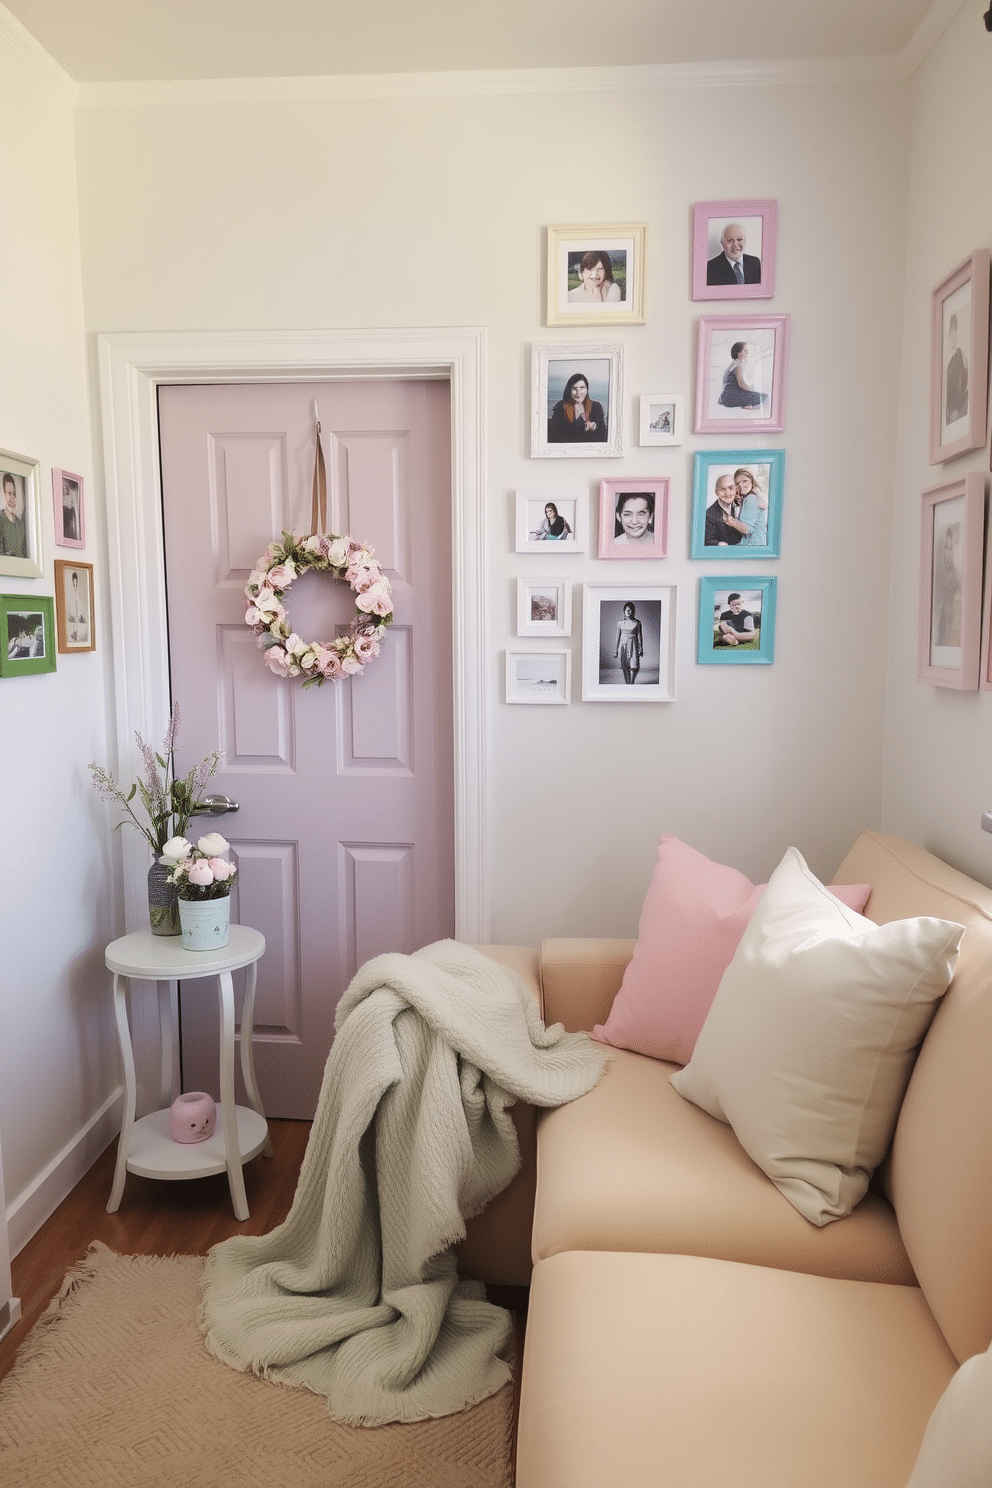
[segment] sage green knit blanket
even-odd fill
[[[494,1393],[508,1380],[513,1328],[508,1314],[487,1302],[481,1284],[459,1280],[451,1247],[465,1234],[465,1222],[510,1182],[521,1159],[509,1107],[518,1099],[546,1108],[567,1103],[595,1086],[608,1054],[585,1035],[544,1028],[534,998],[517,975],[469,946],[444,940],[413,954],[381,954],[361,968],[336,1010],[336,1031],[293,1204],[285,1221],[264,1237],[237,1236],[211,1249],[204,1274],[200,1321],[209,1349],[228,1365],[324,1395],[335,1419],[367,1426],[450,1414]]]

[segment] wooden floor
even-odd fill
[[[275,1153],[271,1160],[260,1156],[245,1165],[244,1174],[250,1218],[242,1223],[234,1218],[226,1174],[193,1180],[159,1181],[128,1174],[120,1209],[113,1216],[106,1213],[116,1158],[116,1142],[103,1154],[59,1208],[12,1262],[13,1294],[21,1300],[22,1318],[0,1344],[0,1379],[9,1371],[18,1347],[60,1287],[66,1273],[97,1239],[120,1254],[169,1255],[205,1255],[211,1246],[234,1234],[265,1234],[284,1219],[291,1205],[310,1130],[310,1122],[273,1120],[268,1123]],[[490,1288],[490,1299],[514,1312],[519,1360],[522,1352],[527,1293],[525,1288]]]

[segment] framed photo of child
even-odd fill
[[[644,324],[644,259],[646,228],[644,224],[608,224],[598,225],[549,226],[547,230],[547,299],[545,325],[589,324]]]
[[[623,478],[604,478],[600,484],[598,557],[603,558],[635,559],[640,558],[665,558],[667,554],[669,477],[627,477]]]

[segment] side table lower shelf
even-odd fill
[[[174,1141],[169,1134],[169,1110],[161,1109],[134,1121],[126,1169],[134,1174],[154,1179],[179,1180],[202,1177],[226,1172],[228,1168],[222,1110],[218,1106],[216,1128],[209,1138],[199,1143],[185,1144]],[[267,1121],[251,1108],[236,1106],[236,1117],[238,1145],[242,1164],[259,1154],[268,1143]]]

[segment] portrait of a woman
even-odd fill
[[[615,281],[612,261],[609,253],[604,250],[590,250],[583,254],[578,266],[579,284],[568,291],[567,298],[570,304],[591,304],[620,303],[623,298],[620,286]]]
[[[722,389],[718,401],[724,407],[735,409],[761,409],[768,399],[768,395],[755,389],[751,380],[753,373],[750,363],[751,350],[747,342],[737,341],[730,348],[731,362],[724,372]]]
[[[628,601],[623,604],[622,617],[618,624],[614,657],[619,658],[625,685],[633,685],[636,681],[644,652],[643,629],[640,621],[636,615],[636,608],[633,602]]]
[[[606,416],[602,404],[591,398],[588,378],[581,371],[571,374],[565,385],[562,398],[554,404],[548,423],[548,443],[606,443],[608,435]]]

